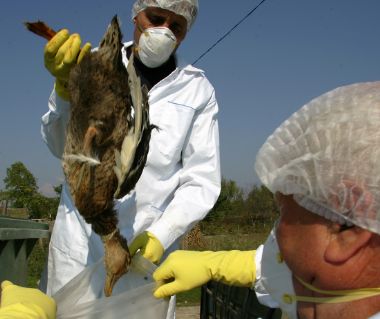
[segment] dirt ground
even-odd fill
[[[176,307],[176,319],[199,319],[200,315],[200,306],[186,306],[182,307]]]

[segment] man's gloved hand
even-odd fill
[[[46,45],[44,51],[44,64],[48,71],[56,78],[55,87],[57,94],[62,98],[69,101],[68,82],[70,71],[74,65],[80,63],[83,58],[91,49],[91,43],[86,43],[82,49],[80,48],[81,44],[81,39],[78,33],[70,35],[67,29],[63,29],[56,34]]]
[[[160,260],[164,252],[164,249],[161,243],[151,232],[145,231],[136,237],[129,247],[130,252],[132,256],[140,249],[142,256],[149,260],[153,263],[157,264]]]
[[[27,318],[54,319],[56,316],[56,305],[54,300],[37,289],[21,287],[13,284],[9,281],[3,281],[1,285],[1,299],[0,314],[4,314],[7,319],[7,314],[21,314],[16,318]]]
[[[254,261],[255,255],[255,251],[236,251],[238,250],[213,252],[211,251],[183,251],[179,250],[170,254],[158,269],[153,273],[153,277],[158,286],[153,295],[158,298],[167,297],[202,285],[206,283],[210,280],[221,281],[229,285],[244,286],[249,287],[254,283],[256,270]]]

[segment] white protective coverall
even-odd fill
[[[177,248],[180,237],[185,233],[198,221],[203,219],[216,202],[220,191],[220,179],[219,136],[217,119],[218,107],[213,87],[205,76],[203,71],[190,65],[181,66],[181,62],[177,62],[177,68],[169,75],[151,88],[149,93],[150,115],[150,122],[160,128],[152,131],[146,166],[134,191],[116,202],[120,230],[129,243],[140,233],[147,230],[156,236],[162,244],[167,253]],[[73,204],[68,187],[64,184],[49,247],[48,263],[41,280],[41,286],[51,296],[88,265],[93,263],[103,256],[103,245],[99,236],[93,232],[90,225],[85,222]],[[65,129],[69,114],[70,104],[61,99],[53,92],[49,100],[49,110],[42,118],[42,137],[55,157],[61,158],[64,149]],[[128,62],[125,48],[123,48],[123,61],[126,66]]]

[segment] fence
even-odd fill
[[[0,217],[0,282],[5,279],[10,280],[17,284],[26,285],[27,277],[27,260],[36,242],[40,238],[48,238],[49,235],[48,224],[38,223],[33,221],[6,217]]]

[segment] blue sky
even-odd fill
[[[255,155],[269,134],[284,120],[309,100],[331,89],[347,84],[380,79],[380,37],[379,0],[267,0],[260,7],[217,47],[197,63],[197,67],[205,70],[209,79],[215,87],[220,109],[219,117],[222,173],[226,178],[235,180],[240,186],[246,189],[259,182],[254,172]],[[41,190],[46,194],[52,193],[51,185],[61,184],[63,176],[59,161],[50,154],[40,137],[40,118],[47,110],[47,100],[53,85],[53,79],[43,66],[43,48],[45,41],[26,31],[22,25],[23,21],[43,20],[56,29],[67,27],[70,31],[79,33],[85,41],[89,41],[96,46],[113,15],[118,14],[121,20],[125,40],[131,39],[132,29],[130,18],[131,0],[53,1],[5,0],[0,3],[0,94],[0,190],[8,167],[16,161],[22,161],[37,179]],[[200,11],[197,21],[178,51],[188,62],[192,62],[250,10],[258,4],[260,0],[240,0],[234,1],[200,0]]]

